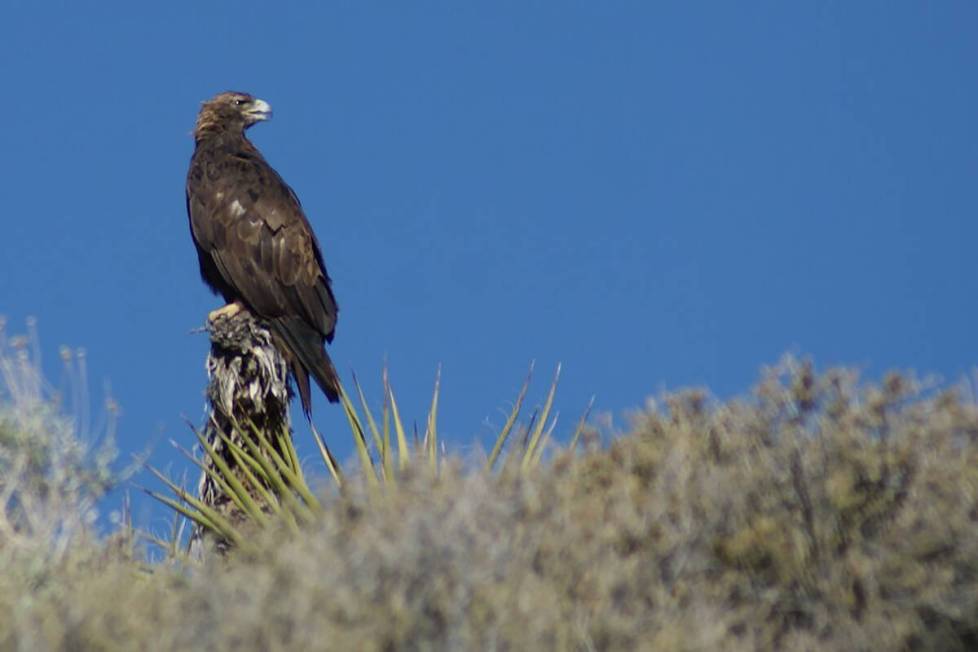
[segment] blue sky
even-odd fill
[[[154,444],[153,463],[183,468],[164,442],[171,437],[190,442],[183,417],[200,422],[207,337],[191,333],[219,303],[200,282],[185,213],[183,183],[192,149],[191,130],[199,102],[226,88],[251,92],[274,106],[275,118],[249,135],[300,196],[322,244],[341,309],[332,357],[341,371],[356,370],[375,399],[385,357],[405,414],[423,420],[437,364],[443,366],[441,429],[455,451],[486,444],[532,359],[537,360],[536,401],[557,361],[565,365],[558,398],[565,435],[591,395],[624,426],[624,413],[661,389],[705,384],[721,397],[746,391],[764,365],[788,350],[811,355],[820,367],[851,363],[873,376],[893,367],[935,373],[952,382],[975,367],[978,283],[975,261],[978,161],[977,4],[970,2],[683,2],[153,3],[8,2],[0,22],[2,234],[0,241],[0,309],[13,333],[36,315],[49,376],[58,381],[58,346],[85,347],[95,396],[106,383],[122,407],[119,440],[125,454]],[[341,414],[319,397],[314,418],[343,457],[351,454]]]

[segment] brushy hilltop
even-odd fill
[[[965,650],[978,648],[978,406],[960,391],[922,391],[914,381],[894,374],[877,386],[858,384],[853,373],[836,369],[817,376],[808,365],[791,359],[766,372],[752,395],[722,404],[699,392],[682,392],[651,403],[635,417],[629,433],[579,451],[554,450],[530,471],[511,465],[495,473],[447,456],[436,478],[426,463],[410,464],[392,491],[353,481],[323,499],[327,508],[297,535],[279,527],[255,533],[249,547],[199,563],[176,557],[148,564],[135,535],[124,523],[110,536],[96,537],[86,516],[107,484],[106,449],[88,450],[67,421],[23,378],[32,373],[24,357],[8,350],[0,370],[0,650],[90,649],[383,650]]]

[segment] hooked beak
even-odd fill
[[[272,117],[272,109],[270,105],[263,100],[257,98],[252,102],[252,106],[246,111],[246,115],[249,119],[250,122],[255,122],[267,120]]]

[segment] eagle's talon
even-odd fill
[[[237,315],[242,309],[242,305],[238,302],[233,302],[222,307],[222,308],[212,311],[208,315],[208,322],[211,323],[215,322],[221,319],[230,319]]]

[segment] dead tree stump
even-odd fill
[[[287,432],[292,436],[289,411],[288,365],[273,344],[270,332],[262,323],[244,309],[234,313],[219,311],[210,316],[207,328],[212,344],[206,363],[209,382],[206,392],[207,412],[203,433],[209,444],[228,465],[233,473],[240,474],[237,463],[219,433],[247,448],[241,438],[245,436],[253,437],[252,425],[261,432]],[[198,487],[198,499],[218,510],[235,525],[243,523],[248,518],[206,473],[202,473]],[[206,532],[199,525],[195,525],[190,542],[190,553],[199,557]],[[206,468],[214,469],[214,461],[205,454],[202,461]],[[228,541],[213,541],[219,551],[227,551]]]

